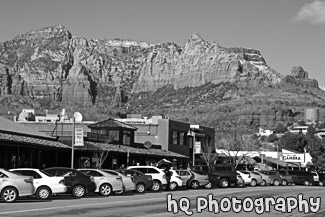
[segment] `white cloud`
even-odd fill
[[[315,25],[320,24],[325,24],[325,1],[316,0],[316,1],[307,4],[303,6],[295,17],[294,20],[299,21],[309,21],[310,23]]]

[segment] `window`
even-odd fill
[[[152,168],[148,168],[148,173],[159,173],[156,169]]]
[[[174,131],[172,133],[172,137],[173,141],[172,144],[177,145],[178,143],[178,132]]]
[[[147,168],[134,168],[137,170],[143,173],[147,173]]]
[[[89,171],[85,170],[80,171],[83,172],[86,174],[90,176],[97,177],[102,177],[105,176],[100,173],[96,171],[88,170]]]
[[[108,133],[109,138],[110,137],[115,141],[119,141],[119,131],[117,130],[109,130]]]
[[[8,176],[1,172],[0,173],[0,178],[8,178]]]
[[[179,134],[180,136],[179,144],[181,145],[185,145],[185,133],[182,132]]]
[[[123,144],[126,145],[130,145],[131,143],[131,132],[127,130],[123,130]]]

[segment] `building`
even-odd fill
[[[76,167],[97,167],[99,162],[103,168],[117,169],[123,165],[126,167],[132,165],[151,165],[162,159],[166,159],[172,161],[175,167],[182,168],[186,168],[188,165],[188,158],[187,156],[163,149],[162,146],[145,143],[137,142],[134,140],[135,136],[135,132],[139,129],[137,127],[112,119],[107,119],[88,126],[92,132],[88,132],[86,141],[84,142],[84,146],[76,147],[76,152],[75,165],[79,165]],[[91,162],[91,164],[85,165],[84,162]]]
[[[55,138],[27,127],[18,124],[12,121],[2,117],[0,117],[0,168],[8,169],[13,168],[24,167],[41,168],[42,165],[47,167],[54,166],[69,166],[70,162],[71,148],[68,146],[60,142]]]
[[[204,151],[204,146],[214,145],[215,141],[215,129],[209,127],[198,125],[192,125],[189,123],[174,120],[167,118],[163,118],[163,116],[153,116],[149,119],[144,117],[141,115],[128,115],[126,119],[114,119],[122,123],[130,124],[138,129],[134,132],[134,141],[138,143],[143,143],[161,146],[162,149],[168,151],[176,153],[187,156],[191,159],[191,166],[193,163],[193,157],[195,160],[195,164],[202,164],[202,160],[199,154]]]

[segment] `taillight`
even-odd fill
[[[92,176],[90,176],[90,180],[93,182],[95,182],[94,177]]]
[[[59,184],[63,184],[64,185],[65,184],[65,180],[63,179],[59,181]]]
[[[23,180],[27,183],[33,183],[33,178],[28,178],[30,179],[25,179]]]

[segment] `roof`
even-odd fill
[[[70,147],[59,142],[51,140],[36,138],[28,136],[20,135],[16,135],[8,133],[2,132],[0,132],[0,141],[4,141],[21,143],[33,145],[43,146],[57,148],[69,148],[70,150]]]
[[[56,139],[53,137],[49,136],[34,129],[21,125],[3,117],[0,117],[0,132],[11,133],[15,134],[31,136],[38,137],[46,139]]]
[[[103,128],[120,129],[127,129],[136,131],[137,129],[137,128],[133,126],[116,120],[110,118],[96,123],[94,124],[88,125],[89,128]]]
[[[155,156],[173,157],[180,158],[187,158],[189,157],[183,155],[172,152],[159,149],[151,149],[137,148],[129,146],[112,144],[108,144],[91,142],[86,141],[85,143],[84,141],[85,146],[81,147],[75,147],[76,150],[105,150],[113,152],[126,153],[137,154]]]

